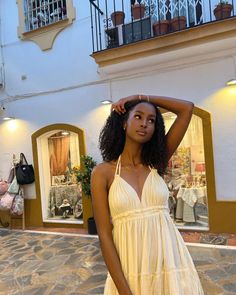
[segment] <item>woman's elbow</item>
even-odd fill
[[[193,112],[194,107],[194,103],[189,101],[187,105],[188,110],[191,112]]]

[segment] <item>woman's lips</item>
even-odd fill
[[[138,134],[142,136],[144,136],[148,133],[145,131],[138,130],[137,132],[136,130],[137,134]]]

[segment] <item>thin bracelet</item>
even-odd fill
[[[149,95],[146,95],[146,98],[149,103],[150,99]],[[137,96],[139,97],[139,100],[142,100],[142,95]]]

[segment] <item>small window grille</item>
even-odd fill
[[[66,0],[25,0],[24,2],[25,24],[25,29],[27,32],[30,31],[37,29],[41,27],[44,27],[62,20],[67,18],[67,13]]]

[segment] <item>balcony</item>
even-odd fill
[[[93,48],[93,52],[92,56],[100,67],[131,60],[135,58],[166,52],[171,50],[190,46],[194,44],[201,44],[225,38],[236,35],[236,0],[230,0],[229,2],[214,0],[144,0],[140,1],[128,0],[90,0],[91,24],[91,31]]]

